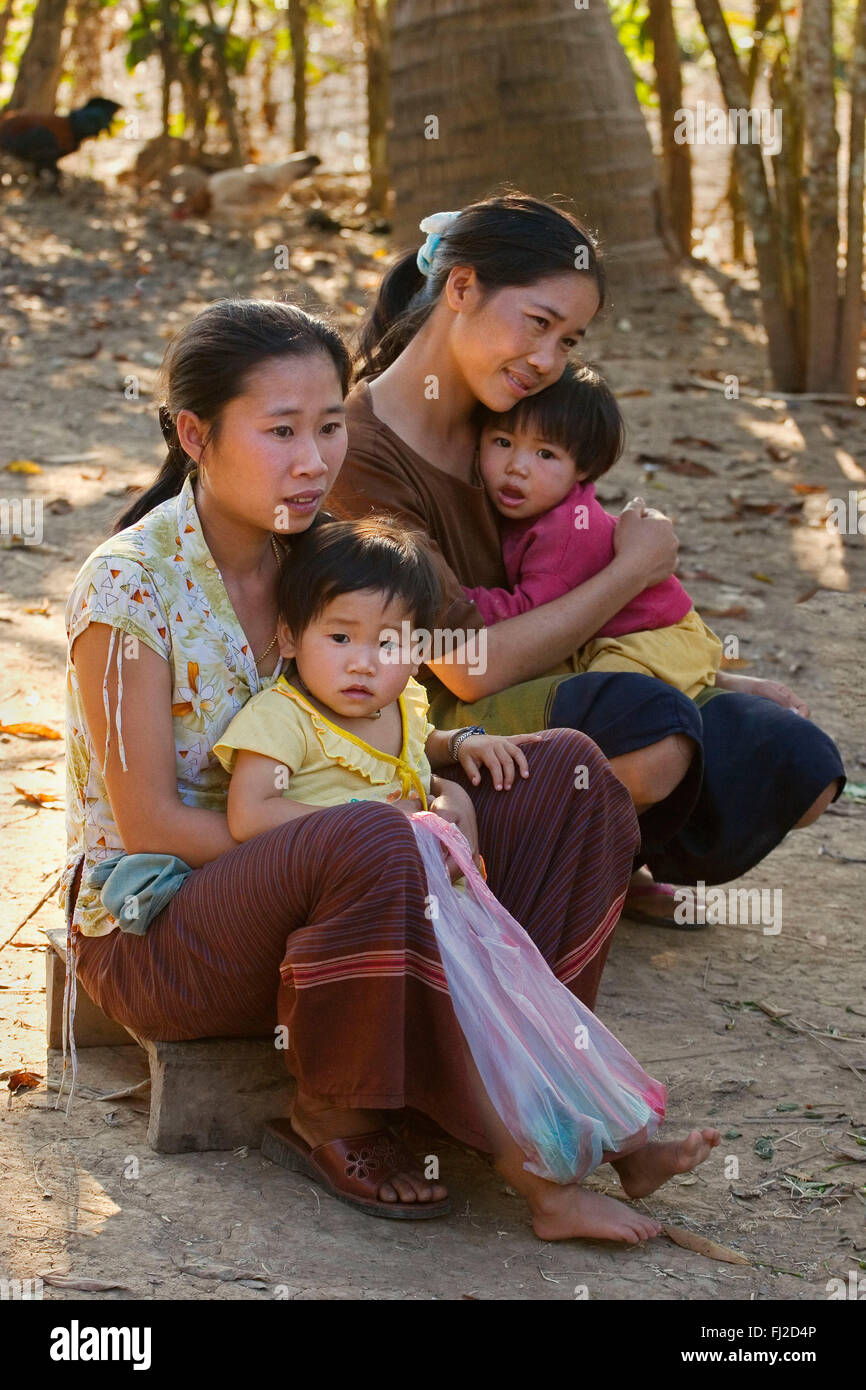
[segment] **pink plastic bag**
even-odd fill
[[[628,1152],[645,1144],[665,1116],[666,1088],[646,1074],[629,1052],[556,977],[526,932],[492,894],[474,864],[467,841],[457,827],[432,813],[420,812],[410,818],[428,879],[428,908],[455,1011],[489,1098],[504,1124],[526,1156],[525,1169],[560,1184],[578,1181],[602,1162],[604,1153]],[[451,885],[441,848],[445,847],[466,876],[465,892]]]

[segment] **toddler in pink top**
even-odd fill
[[[499,513],[503,560],[510,588],[465,588],[489,625],[543,605],[585,582],[612,562],[617,521],[597,501],[593,482],[615,464],[624,446],[624,422],[613,393],[594,368],[567,366],[558,383],[524,399],[503,415],[480,408],[479,469],[490,499]],[[621,609],[572,659],[574,670],[632,671],[656,677],[693,696],[714,682],[721,655],[721,643],[695,612],[691,599],[679,581],[673,576],[646,589]]]

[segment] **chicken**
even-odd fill
[[[118,102],[100,97],[93,97],[82,107],[73,110],[67,115],[44,114],[22,110],[4,111],[0,117],[0,150],[30,164],[38,177],[45,168],[51,173],[55,186],[59,181],[58,160],[77,150],[84,140],[96,136],[109,129],[116,113],[121,108]]]
[[[207,175],[203,171],[186,166],[173,170],[169,178],[170,189],[175,206],[173,216],[180,220],[193,216],[205,216],[237,226],[252,225],[265,218],[275,214],[284,196],[295,181],[309,175],[321,162],[318,155],[300,152],[277,164],[263,165],[252,164]]]

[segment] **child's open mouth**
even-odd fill
[[[519,506],[526,501],[526,496],[521,490],[511,485],[508,485],[499,489],[497,493],[497,500],[502,507],[511,508]]]

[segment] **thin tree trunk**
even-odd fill
[[[30,35],[19,66],[14,87],[7,109],[28,109],[39,112],[54,112],[57,90],[61,74],[61,44],[68,0],[37,0]]]
[[[99,93],[102,82],[102,58],[106,39],[105,14],[102,0],[76,0],[74,18],[69,39],[61,60],[61,70],[69,74],[72,80],[69,101],[70,107],[84,104],[90,97]]]
[[[386,210],[389,182],[387,155],[387,131],[390,108],[390,2],[381,7],[378,0],[356,0],[366,58],[368,134],[368,152],[370,180],[367,202],[370,210],[382,213]]]
[[[792,55],[782,53],[777,58],[770,75],[770,97],[774,108],[781,111],[784,136],[778,154],[771,156],[775,195],[774,203],[779,229],[780,263],[784,281],[784,303],[791,313],[800,375],[805,379],[809,310],[806,238],[803,211],[802,184],[804,165],[804,147],[801,75],[799,69],[799,51]]]
[[[763,40],[766,27],[778,9],[779,0],[759,0],[753,23],[753,43],[749,51],[746,75],[746,92],[750,104],[752,100],[763,53]],[[746,225],[745,208],[738,182],[735,157],[732,153],[730,165],[727,197],[732,217],[732,259],[741,263],[745,261],[745,235]]]
[[[291,48],[293,79],[292,99],[293,103],[293,151],[301,151],[307,147],[307,85],[306,78],[307,56],[307,33],[308,23],[307,0],[289,0],[288,13],[288,24]]]
[[[807,202],[806,213],[808,237],[807,267],[810,310],[806,366],[806,390],[819,392],[831,390],[834,384],[839,310],[837,261],[839,238],[837,207],[838,193],[838,135],[835,125],[835,100],[833,88],[833,39],[831,0],[804,0],[799,42],[802,46],[802,62],[807,160]]]
[[[196,80],[188,70],[184,62],[178,67],[178,79],[181,87],[186,124],[189,128],[188,137],[190,139],[191,153],[194,163],[201,155],[206,141],[208,105],[205,85]]]
[[[240,166],[244,163],[243,148],[237,120],[236,101],[225,57],[224,47],[216,20],[212,0],[203,0],[213,37],[211,47],[216,73],[220,112],[226,128],[233,160]]]
[[[259,38],[261,45],[261,59],[262,67],[260,87],[260,118],[270,134],[275,131],[278,107],[273,98],[273,79],[275,59],[275,50],[273,30],[267,25],[267,15],[263,28],[259,22],[259,7],[255,0],[248,0],[250,17],[250,31],[253,39]]]
[[[683,108],[683,96],[679,49],[671,0],[649,0],[649,31],[653,47],[662,139],[665,195],[667,219],[681,252],[686,256],[691,254],[692,208],[691,151],[687,142],[677,143],[674,137],[677,112]]]
[[[856,14],[849,67],[851,100],[847,189],[847,248],[842,305],[840,317],[838,387],[841,392],[855,394],[858,387],[857,371],[859,364],[863,314],[864,158],[864,130],[866,126],[866,0],[859,0]]]
[[[162,68],[161,111],[162,135],[167,138],[170,133],[170,117],[171,87],[175,72],[177,52],[176,45],[176,32],[172,7],[172,0],[160,0],[160,56]]]
[[[785,283],[778,244],[778,224],[770,194],[760,145],[742,142],[735,145],[738,171],[755,248],[764,324],[767,333],[770,364],[774,381],[780,390],[802,390],[802,377],[797,363],[792,315],[784,302]],[[718,0],[695,0],[704,30],[713,53],[727,109],[748,109],[748,104],[743,77],[732,41]]]
[[[5,46],[9,23],[13,17],[14,7],[14,0],[7,0],[0,15],[0,52],[1,54]]]

